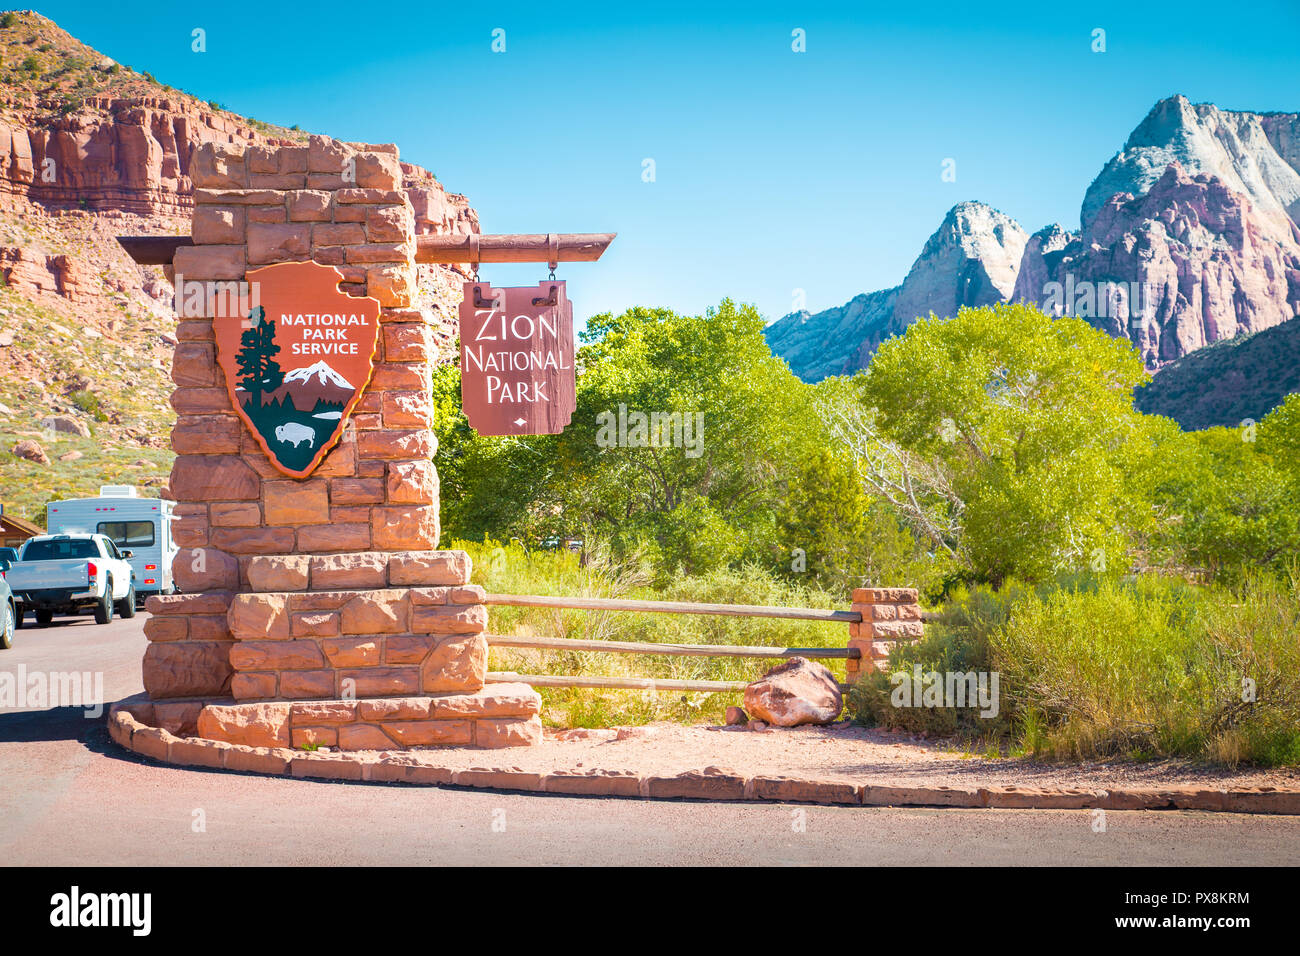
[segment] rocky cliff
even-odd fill
[[[766,328],[765,335],[773,352],[785,359],[800,377],[812,382],[855,369],[856,353],[863,343],[872,342],[877,344],[889,335],[900,286],[891,289],[859,295],[843,306],[812,314],[805,310],[789,314]]]
[[[1051,315],[1074,314],[1115,336],[1128,336],[1150,368],[1158,368],[1214,342],[1275,327],[1300,312],[1300,230],[1286,218],[1262,213],[1247,195],[1233,190],[1215,174],[1189,174],[1174,161],[1143,195],[1124,192],[1107,198],[1076,238],[1057,231],[1048,243],[1029,247],[1012,297],[1037,303]]]
[[[1027,237],[1015,222],[980,203],[955,206],[925,246],[897,294],[888,320],[874,314],[870,321],[843,321],[856,303],[887,294],[875,293],[824,313],[787,316],[769,326],[768,342],[806,380],[865,367],[881,341],[926,314],[951,315],[958,307],[1011,299],[1037,303],[1049,313],[1078,315],[1113,335],[1128,337],[1154,371],[1212,343],[1273,328],[1300,312],[1300,114],[1230,112],[1175,95],[1157,104],[1091,184],[1083,200],[1081,229],[1075,234],[1054,223]],[[840,333],[855,337],[850,346],[838,340]]]
[[[1157,103],[1128,138],[1123,149],[1106,164],[1084,195],[1080,221],[1086,229],[1111,197],[1121,193],[1142,196],[1162,177],[1170,164],[1177,163],[1191,176],[1204,174],[1216,178],[1234,193],[1248,197],[1260,216],[1300,222],[1300,114],[1266,114],[1222,110],[1212,104],[1193,104],[1185,97],[1177,94]]]
[[[905,330],[918,316],[951,315],[961,307],[984,305],[1005,300],[1012,292],[1028,236],[1015,221],[985,204],[965,201],[953,207],[923,247],[901,286],[858,296],[844,306],[815,313],[795,312],[771,324],[764,333],[773,351],[787,360],[797,375],[810,381],[863,368],[882,341]]]

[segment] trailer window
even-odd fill
[[[136,549],[153,546],[155,539],[154,524],[150,521],[128,521],[124,522],[100,522],[97,527],[98,533],[103,534],[111,540],[120,548]]]
[[[92,539],[33,539],[26,544],[22,552],[21,558],[23,562],[35,561],[92,558],[100,557],[98,548]]]

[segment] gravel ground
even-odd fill
[[[1070,764],[970,756],[909,735],[851,726],[847,721],[824,727],[772,728],[761,732],[735,727],[685,727],[672,724],[605,730],[548,731],[541,746],[492,752],[452,749],[438,750],[430,761],[456,770],[480,767],[509,768],[543,773],[569,769],[635,772],[640,775],[667,775],[714,766],[746,776],[771,775],[878,784],[966,787],[993,786],[1107,788],[1125,786],[1204,785],[1218,787],[1300,787],[1300,771],[1233,770],[1170,760],[1143,762],[1113,761]]]

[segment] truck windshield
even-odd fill
[[[96,558],[100,556],[96,544],[91,539],[47,539],[28,541],[22,553],[22,561],[31,561]]]

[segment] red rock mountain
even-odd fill
[[[1154,371],[1212,343],[1277,327],[1300,313],[1300,114],[1234,112],[1174,96],[1158,102],[1086,191],[1077,234],[1053,223],[1026,239],[1018,225],[973,202],[956,206],[928,242],[900,288],[857,297],[846,306],[816,314],[792,313],[767,327],[767,340],[799,376],[811,380],[866,367],[878,344],[933,308],[941,317],[964,305],[1003,300],[1033,302],[1052,314],[1076,314],[1111,334],[1128,338]]]
[[[38,13],[16,12],[0,16],[0,332],[0,501],[17,513],[39,518],[44,501],[71,493],[93,493],[100,481],[161,487],[171,464],[167,436],[175,416],[168,402],[174,324],[173,291],[161,268],[136,266],[116,243],[118,234],[188,234],[192,204],[191,162],[196,147],[209,141],[266,144],[306,141],[308,134],[243,117],[136,72],[76,40]],[[403,162],[403,180],[422,234],[477,232],[477,216],[463,196],[447,192],[426,169]],[[456,317],[445,303],[458,293],[459,277],[443,267],[421,266],[421,290],[442,325],[435,336],[444,347],[454,339]],[[71,416],[95,431],[94,439],[69,438],[43,424],[57,416]],[[28,439],[51,451],[49,466],[7,455],[10,448]],[[76,464],[60,465],[60,455],[77,453]]]

